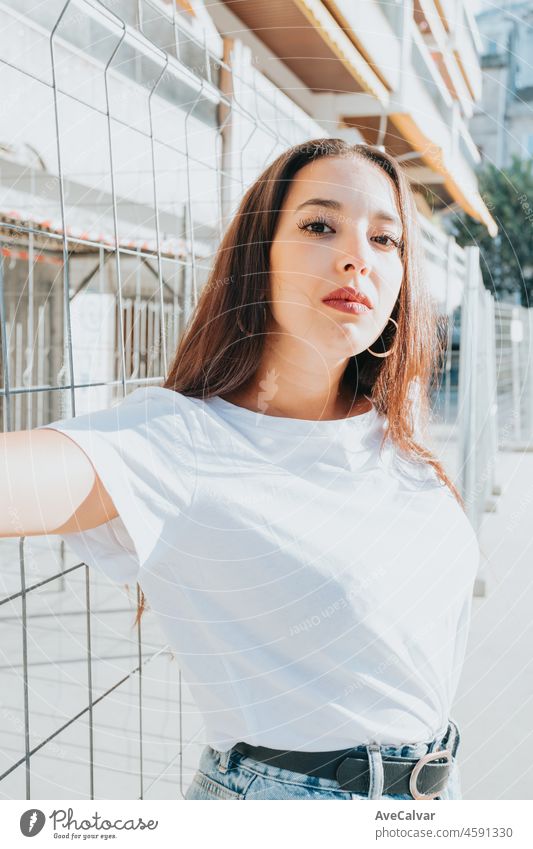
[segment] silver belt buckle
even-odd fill
[[[428,753],[420,758],[417,762],[410,775],[409,784],[409,790],[414,799],[427,800],[433,799],[443,790],[439,790],[430,794],[423,794],[418,791],[416,785],[418,775],[425,764],[430,761],[445,758],[451,766],[452,762],[452,755],[450,749],[445,749]]]

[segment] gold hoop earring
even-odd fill
[[[369,348],[365,349],[374,356],[380,358],[388,357],[393,351],[394,349],[394,344],[393,347],[386,352],[382,353],[376,353],[372,351]],[[396,321],[390,317],[389,316],[389,321],[393,322],[396,328],[396,330],[398,329],[398,325]]]

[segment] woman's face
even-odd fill
[[[402,228],[392,181],[379,167],[357,157],[323,157],[304,166],[294,177],[282,208],[271,248],[271,311],[274,318],[274,331],[291,334],[309,345],[329,362],[361,353],[377,339],[387,324],[400,290],[403,274],[399,243],[402,238]],[[362,292],[369,299],[373,307],[364,313],[348,308],[344,311],[327,304],[323,299],[340,287]],[[318,205],[317,198],[329,201],[329,206]],[[379,354],[383,349],[378,345],[375,349]]]

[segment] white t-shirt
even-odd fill
[[[216,397],[201,401],[158,386],[138,389],[112,408],[46,425],[66,433],[87,453],[116,506],[120,517],[86,532],[62,535],[66,543],[83,561],[119,582],[139,582],[178,660],[205,724],[207,742],[222,752],[241,739],[254,745],[312,751],[341,749],[374,741],[397,746],[429,739],[445,731],[465,653],[479,550],[475,532],[459,505],[431,468],[405,459],[388,446],[378,451],[386,420],[376,409],[341,421],[311,421],[258,414]]]

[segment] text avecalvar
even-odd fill
[[[413,811],[405,811],[391,812],[377,811],[375,819],[378,820],[433,820],[436,812],[424,812],[412,810]]]

